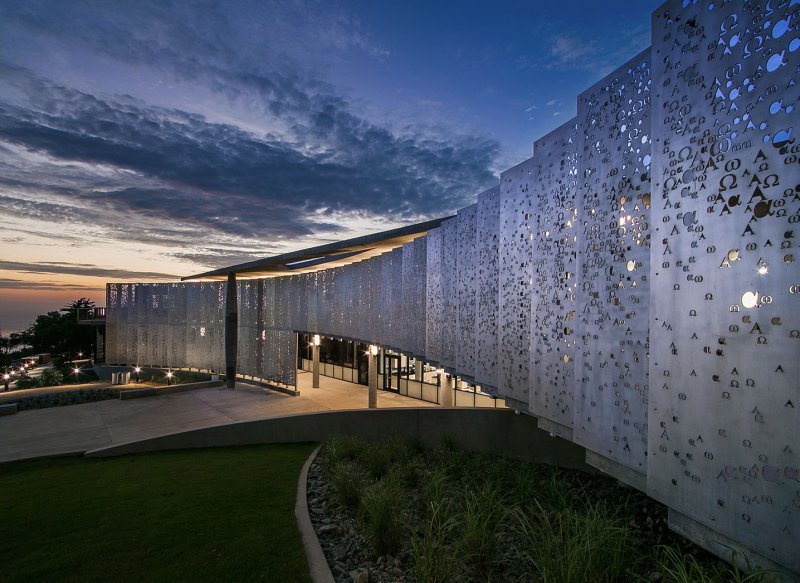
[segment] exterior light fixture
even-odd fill
[[[141,368],[137,366],[135,367],[134,368],[134,372],[136,376],[136,382],[139,383],[140,381],[140,376]]]
[[[319,334],[315,334],[313,337],[313,345],[316,346],[320,346],[321,340],[320,336]]]
[[[82,358],[83,355],[82,352],[78,352],[77,356],[80,358]]]
[[[168,386],[171,384],[171,380],[173,377],[173,373],[170,371],[166,373],[167,382]]]
[[[72,372],[77,376],[80,372],[80,369],[77,367],[75,367]]]
[[[369,350],[370,354],[374,356],[377,356],[379,350],[377,345],[370,345]]]

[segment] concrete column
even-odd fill
[[[235,389],[237,356],[238,346],[238,317],[237,294],[236,274],[232,272],[228,274],[226,296],[225,321],[225,354],[226,376],[226,387],[229,389]]]
[[[320,365],[319,358],[320,348],[317,344],[312,344],[312,388],[319,388],[319,375],[320,377],[319,366]]]
[[[453,377],[448,374],[440,374],[440,399],[442,407],[453,407]]]
[[[378,355],[374,355],[370,352],[367,357],[368,359],[368,404],[369,408],[377,408],[378,386]]]
[[[419,359],[418,358],[415,362],[415,380],[419,381],[423,381],[424,380],[423,369],[423,362]]]

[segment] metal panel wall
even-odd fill
[[[170,283],[166,284],[107,284],[107,334],[106,361],[110,364],[144,365],[199,368],[217,370],[224,368],[223,358],[224,322],[222,313],[224,304],[224,284],[195,284]]]
[[[498,385],[497,361],[498,345],[497,323],[499,308],[499,260],[500,188],[497,186],[478,195],[477,212],[477,231],[476,235],[477,251],[477,303],[475,353],[475,379],[485,392],[496,393]]]
[[[506,398],[517,402],[509,405],[527,411],[528,407],[531,325],[531,262],[533,223],[531,183],[534,164],[532,158],[501,174],[500,189],[500,235],[498,337],[498,387]]]
[[[381,269],[381,300],[382,334],[379,340],[382,345],[391,347],[395,349],[400,349],[401,341],[401,328],[407,325],[400,317],[402,300],[402,288],[401,281],[403,252],[401,247],[381,256],[382,260]]]
[[[558,432],[565,437],[571,437],[573,413],[574,360],[576,343],[575,326],[576,244],[577,222],[576,191],[577,169],[576,120],[574,119],[534,143],[533,211],[535,219],[531,270],[533,281],[531,296],[532,317],[529,406],[532,413],[541,418],[549,419],[565,429]]]
[[[580,95],[578,99],[579,243],[577,279],[577,329],[579,341],[576,357],[576,379],[574,437],[576,442],[637,472],[646,472],[648,368],[650,213],[650,52],[649,48]]]
[[[684,514],[800,573],[800,357],[800,276],[797,269],[800,214],[800,169],[794,133],[800,126],[798,7],[787,2],[737,2],[709,4],[703,1],[683,9],[680,2],[669,2],[653,14],[653,48],[660,56],[654,69],[655,107],[661,114],[653,121],[654,137],[662,144],[653,164],[654,187],[653,224],[658,226],[653,250],[652,333],[650,435],[651,471],[648,475],[648,493]]]
[[[441,269],[441,278],[443,313],[441,324],[441,366],[450,371],[455,371],[456,365],[456,347],[458,339],[458,334],[456,329],[458,309],[456,293],[457,277],[457,256],[459,252],[458,244],[459,240],[458,225],[458,218],[453,218],[441,224],[442,238]]]
[[[455,293],[453,294],[456,305],[456,359],[455,368],[460,375],[469,379],[475,379],[475,350],[477,303],[477,251],[476,244],[477,222],[477,204],[458,210],[457,219],[457,243]]]
[[[444,293],[442,271],[442,248],[443,236],[441,227],[427,232],[427,246],[426,263],[427,267],[426,278],[426,347],[425,354],[428,361],[434,363],[440,363],[442,359],[442,329],[445,310],[444,305]]]
[[[422,236],[403,246],[402,275],[401,279],[402,291],[402,305],[400,311],[402,321],[401,332],[403,336],[401,347],[404,352],[416,356],[425,355],[426,309],[427,237]]]

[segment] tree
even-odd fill
[[[51,353],[56,354],[67,352],[74,354],[81,350],[88,354],[93,352],[95,344],[95,332],[92,326],[80,326],[77,322],[78,311],[82,309],[93,308],[95,304],[91,299],[81,298],[56,311],[52,311],[38,316],[33,324],[21,334],[21,339],[25,344],[29,345],[34,353]]]

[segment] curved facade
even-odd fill
[[[653,13],[652,46],[578,96],[576,117],[535,143],[533,157],[502,173],[498,185],[437,227],[378,256],[330,269],[238,282],[239,373],[294,385],[297,332],[315,333],[387,346],[454,372],[503,397],[510,406],[538,417],[541,426],[588,449],[590,462],[670,506],[670,525],[721,554],[730,542],[796,573],[800,570],[800,414],[800,277],[796,247],[800,238],[800,146],[796,145],[800,42],[797,5],[786,2],[669,2]],[[108,285],[108,362],[173,365],[222,370],[225,283],[177,283]]]

